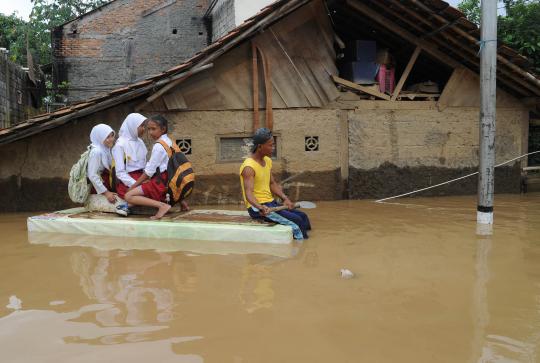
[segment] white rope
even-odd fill
[[[476,175],[479,172],[475,172],[470,174],[457,178],[441,183],[431,186],[406,193],[390,197],[381,199],[374,201],[377,203],[383,202],[387,200],[398,198],[434,188],[447,184],[460,180]],[[540,151],[533,151],[535,152],[528,153],[496,165],[495,168],[505,165],[514,161],[533,154],[540,153]]]

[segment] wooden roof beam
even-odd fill
[[[514,64],[510,61],[498,54],[496,59],[501,63],[505,65],[518,74],[523,77],[528,81],[535,85],[536,87],[540,88],[540,80],[530,73],[527,72],[522,69]],[[420,1],[416,0],[407,0],[412,3],[428,13],[433,15],[435,19],[444,24],[450,23],[447,19],[442,16],[435,13],[427,6]],[[470,34],[458,27],[452,27],[451,30],[454,31],[468,40],[472,43],[477,44],[478,39],[470,35]]]
[[[381,25],[398,34],[411,43],[419,47],[437,59],[453,68],[456,68],[462,65],[433,46],[427,41],[416,36],[401,27],[379,13],[358,0],[346,0],[347,5],[375,21]]]
[[[417,46],[414,51],[396,87],[392,95],[391,100],[394,101],[396,100],[412,69],[421,51],[421,47]]]
[[[439,45],[449,49],[451,51],[466,61],[473,64],[478,63],[478,55],[476,51],[468,47],[463,47],[463,45],[460,41],[447,33],[443,40],[433,36],[431,39]],[[540,90],[530,83],[520,78],[514,77],[510,70],[506,70],[499,66],[498,70],[499,76],[504,83],[511,83],[506,85],[521,95],[527,94],[518,87],[523,87],[535,94],[539,95]],[[432,28],[436,26],[415,12],[404,6],[394,0],[386,0],[399,8],[399,10],[413,17],[418,21]],[[420,32],[424,31],[421,27],[395,11],[394,9],[384,8],[391,15],[403,21],[416,30]],[[449,43],[453,44],[455,48],[451,48]],[[456,22],[454,22],[446,24],[448,25],[453,24]],[[447,27],[441,31],[447,30],[449,28]],[[444,25],[438,29],[440,29],[446,26]],[[503,74],[508,76],[503,78]],[[463,52],[464,50],[468,55]]]

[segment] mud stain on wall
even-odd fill
[[[390,163],[385,163],[377,168],[365,170],[350,168],[349,193],[351,199],[382,198],[409,192],[440,183],[472,173],[476,172],[477,168],[468,168],[420,167],[408,167],[400,168]],[[512,167],[500,167],[495,170],[495,193],[520,193],[520,168],[518,163]],[[477,193],[477,176],[472,177],[417,194],[421,196],[467,195]]]

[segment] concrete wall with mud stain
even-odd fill
[[[105,123],[118,130],[123,119],[134,108],[133,104],[128,103],[76,120],[57,128],[49,130],[9,144],[0,146],[0,191],[0,211],[46,211],[75,206],[69,199],[67,192],[67,187],[70,169],[90,143],[89,136],[92,127],[100,123]]]
[[[73,206],[67,195],[67,183],[70,169],[89,143],[89,134],[92,127],[101,122],[107,123],[118,130],[124,117],[133,110],[134,102],[89,116],[60,127],[0,147],[0,153],[6,157],[0,158],[0,187],[4,192],[0,194],[0,211],[20,211],[53,210]],[[339,199],[343,193],[340,165],[340,110],[275,110],[274,132],[278,135],[279,149],[278,157],[273,166],[277,177],[283,179],[291,175],[304,171],[300,177],[286,184],[287,191],[294,199]],[[241,197],[238,172],[241,162],[218,162],[219,138],[223,136],[250,136],[253,114],[248,111],[201,111],[172,113],[166,115],[171,125],[169,134],[173,140],[190,137],[193,144],[193,151],[189,158],[193,163],[197,178],[195,191],[191,198],[192,203],[216,204],[240,203]],[[304,148],[305,136],[319,136],[320,144],[319,152],[306,152]]]
[[[478,159],[479,129],[478,125],[479,111],[475,107],[447,108],[441,112],[437,112],[435,103],[427,102],[398,103],[382,102],[364,102],[361,107],[349,112],[349,155],[350,167],[349,190],[350,196],[354,198],[375,198],[399,194],[435,184],[476,171]],[[496,162],[500,163],[525,153],[527,149],[527,139],[528,111],[523,108],[502,108],[497,110],[496,141]],[[519,192],[520,161],[497,170],[496,177],[496,192]],[[471,178],[462,182],[438,189],[421,195],[464,194],[476,193],[476,178]]]
[[[274,171],[280,180],[303,171],[301,176],[286,184],[287,191],[293,198],[316,199],[339,199],[343,193],[340,172],[340,146],[343,141],[340,137],[340,110],[308,109],[291,109],[287,110],[274,110],[274,133],[277,137],[278,155],[273,164]],[[173,126],[170,131],[170,136],[176,140],[186,138],[192,140],[192,153],[189,157],[193,164],[197,175],[195,201],[203,203],[238,203],[241,197],[238,172],[241,162],[237,161],[225,162],[219,160],[219,143],[221,137],[250,137],[252,130],[252,111],[198,111],[167,114]],[[319,151],[305,151],[305,136],[319,136]]]
[[[292,198],[313,200],[338,199],[349,196],[353,198],[371,198],[391,195],[444,181],[476,170],[478,137],[478,108],[449,108],[440,113],[431,102],[385,102],[364,101],[353,110],[333,109],[291,109],[274,111],[274,130],[278,138],[278,156],[274,163],[275,174],[280,179],[303,172],[299,177],[286,184],[286,191]],[[53,210],[73,206],[67,195],[67,182],[70,169],[89,143],[88,135],[93,126],[102,122],[107,123],[117,130],[125,116],[132,111],[137,100],[69,123],[63,126],[0,147],[0,189],[0,211],[24,211]],[[192,153],[189,157],[193,164],[197,176],[195,193],[191,198],[192,203],[214,204],[241,203],[238,172],[241,161],[224,162],[218,161],[220,137],[249,136],[252,130],[252,113],[248,111],[191,111],[166,113],[171,125],[169,134],[173,140],[188,138],[192,140]],[[497,136],[497,158],[499,162],[518,155],[526,148],[527,113],[521,109],[502,109],[498,111]],[[519,164],[496,170],[496,192],[519,192]],[[472,178],[467,181],[433,191],[431,195],[475,193],[476,181]],[[319,151],[305,151],[305,136],[319,136]]]

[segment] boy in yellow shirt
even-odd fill
[[[272,161],[271,157],[274,146],[274,139],[271,131],[265,128],[261,128],[256,131],[253,137],[253,144],[252,155],[244,161],[240,169],[240,180],[244,201],[252,218],[259,218],[286,225],[290,225],[293,229],[293,234],[295,239],[308,239],[307,231],[311,229],[309,218],[305,213],[294,209],[294,204],[284,193],[280,184],[274,178],[272,174]],[[274,194],[283,200],[283,204],[289,209],[271,213],[269,208],[276,207],[281,205],[274,199]]]

